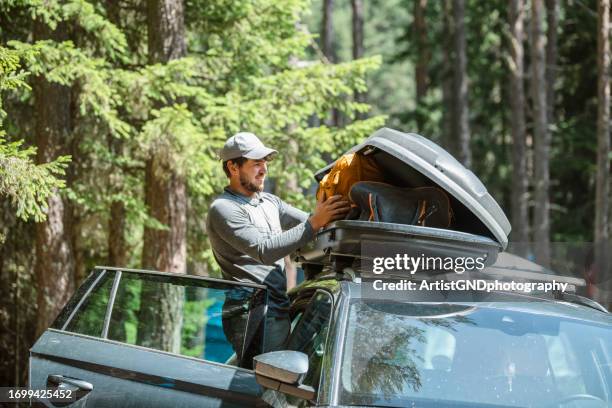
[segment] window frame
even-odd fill
[[[83,336],[90,338],[94,338],[98,340],[151,351],[199,361],[254,372],[252,369],[245,368],[241,365],[231,365],[219,362],[166,351],[110,339],[108,335],[114,304],[123,272],[134,273],[149,276],[159,276],[183,279],[189,281],[200,281],[240,287],[247,287],[264,290],[264,297],[263,310],[260,323],[265,335],[265,324],[268,308],[268,291],[265,285],[246,282],[233,281],[215,278],[148,270],[125,268],[96,266],[90,275],[77,290],[65,307],[73,307],[67,315],[62,311],[48,330],[56,331],[72,335]],[[71,322],[80,311],[104,277],[111,273],[115,274],[108,298],[102,330],[99,337],[67,330]],[[76,296],[81,293],[81,297]]]

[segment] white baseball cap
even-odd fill
[[[266,147],[255,134],[248,132],[241,132],[234,135],[227,140],[220,152],[219,155],[222,161],[226,161],[240,157],[244,157],[248,159],[260,160],[272,154],[278,153],[276,150]]]

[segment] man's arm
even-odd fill
[[[240,251],[257,260],[263,264],[270,265],[295,251],[313,238],[314,234],[313,228],[307,219],[290,229],[266,238],[261,233],[257,227],[252,224],[244,210],[230,202],[223,202],[211,207],[209,215],[211,225],[224,240]]]
[[[323,227],[333,220],[343,218],[350,208],[347,201],[342,201],[340,196],[336,195],[331,197],[324,201],[318,201],[313,215],[296,226],[285,231],[266,238],[261,233],[257,227],[253,225],[245,211],[237,205],[228,201],[219,202],[211,206],[209,214],[210,224],[225,241],[242,252],[264,264],[270,265],[301,247],[314,238],[315,231]]]
[[[292,228],[301,223],[305,222],[308,218],[309,214],[285,202],[279,198],[277,198],[278,202],[279,213],[281,226],[284,229],[288,229]]]
[[[350,204],[346,201],[342,200],[342,196],[338,195],[334,195],[324,200],[322,199],[318,200],[312,216],[284,202],[277,197],[281,224],[282,228],[286,229],[294,226],[307,220],[310,222],[311,226],[315,232],[334,220],[343,219],[350,210]]]

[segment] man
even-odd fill
[[[349,210],[349,204],[336,195],[318,203],[312,216],[284,202],[274,195],[263,192],[268,162],[278,151],[267,147],[252,133],[242,132],[229,138],[220,153],[224,171],[229,179],[229,184],[221,195],[215,199],[210,208],[207,220],[207,228],[214,257],[220,266],[225,279],[264,284],[268,290],[268,309],[266,321],[266,332],[262,351],[279,350],[283,345],[291,328],[288,314],[289,300],[287,296],[284,258],[314,238],[315,232],[332,221],[343,218]],[[251,294],[247,288],[228,291],[223,309],[223,330],[235,349],[239,361],[248,355],[242,348],[248,347],[251,340],[245,332],[248,318],[247,306]]]

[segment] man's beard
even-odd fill
[[[250,192],[255,193],[263,191],[263,186],[264,188],[263,182],[260,187],[256,185],[251,182],[245,177],[241,174],[240,177],[240,183],[243,188]]]

